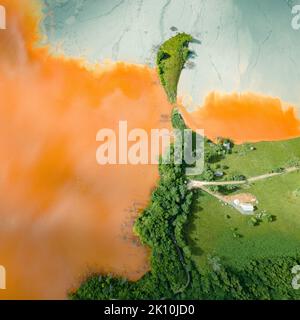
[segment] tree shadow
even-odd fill
[[[201,45],[202,43],[199,39],[193,38],[194,39],[190,42],[193,43]]]

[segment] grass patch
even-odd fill
[[[193,213],[186,230],[189,245],[192,252],[192,257],[199,269],[206,268],[210,268],[210,261],[212,258],[219,259],[220,263],[239,269],[244,268],[251,260],[272,258],[277,257],[294,257],[300,254],[300,198],[295,196],[295,190],[299,190],[300,184],[300,172],[295,172],[284,175],[257,182],[245,190],[238,191],[245,192],[255,195],[259,202],[257,212],[266,212],[271,215],[276,217],[273,222],[264,221],[255,227],[248,223],[251,217],[241,215],[239,212],[229,206],[225,206],[213,197],[199,190],[193,205]],[[234,233],[238,233],[242,237],[234,237]]]
[[[295,165],[300,163],[300,138],[290,140],[271,142],[263,142],[251,144],[235,145],[232,150],[231,154],[226,155],[225,159],[221,159],[220,164],[229,168],[227,172],[229,175],[234,172],[238,172],[248,177],[260,175],[278,170],[279,168],[283,168]]]
[[[166,41],[159,49],[157,56],[157,64],[160,80],[164,88],[171,103],[175,103],[177,96],[177,87],[181,72],[189,56],[190,52],[188,48],[189,43],[193,40],[192,36],[185,33],[180,33]]]

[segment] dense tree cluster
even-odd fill
[[[142,279],[136,282],[130,282],[124,279],[114,278],[110,276],[101,276],[95,275],[90,277],[71,297],[75,299],[149,299],[173,298],[177,295],[183,293],[190,283],[190,277],[191,263],[190,258],[191,254],[184,238],[184,232],[183,228],[189,214],[193,196],[192,192],[188,190],[185,175],[185,164],[176,164],[172,161],[165,165],[161,160],[159,167],[160,179],[157,186],[152,195],[150,204],[139,217],[135,223],[134,230],[139,236],[143,244],[151,247],[151,271],[145,275]],[[171,160],[174,160],[174,146],[171,144],[170,149]],[[180,115],[177,121],[183,121]]]

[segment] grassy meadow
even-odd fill
[[[262,142],[250,144],[234,145],[231,154],[226,155],[225,159],[222,159],[219,163],[224,166],[228,166],[228,173],[237,172],[247,177],[251,177],[272,172],[272,171],[282,167],[282,168],[294,165],[294,162],[300,159],[300,138],[298,138],[289,140],[269,142]]]
[[[187,226],[186,231],[189,245],[192,251],[193,259],[200,269],[208,267],[210,263],[216,259],[222,263],[238,268],[242,268],[251,260],[273,257],[294,256],[300,253],[300,172],[294,172],[257,182],[249,186],[246,186],[235,193],[250,193],[256,196],[258,203],[256,213],[266,212],[274,216],[274,222],[262,221],[259,225],[253,226],[249,224],[250,216],[245,216],[241,214],[233,208],[225,205],[210,195],[198,190],[194,202],[192,215]],[[235,233],[239,237],[234,237]]]

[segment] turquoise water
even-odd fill
[[[46,17],[43,23],[43,29],[49,38],[45,41],[51,43],[54,52],[63,52],[69,56],[83,57],[92,62],[98,62],[107,59],[154,65],[157,46],[178,31],[189,32],[202,43],[191,45],[196,54],[183,73],[179,85],[179,94],[185,97],[185,104],[188,105],[188,97],[192,98],[191,108],[202,103],[206,95],[213,90],[229,93],[235,91],[242,92],[251,91],[281,98],[283,101],[300,106],[300,66],[298,57],[300,56],[300,31],[293,30],[291,25],[292,17],[291,8],[299,1],[283,0],[177,0],[96,0],[44,0]]]

